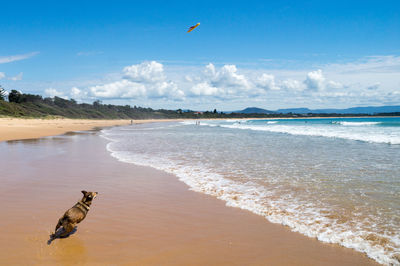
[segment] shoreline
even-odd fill
[[[82,119],[54,118],[56,119],[24,118],[0,117],[0,142],[5,141],[14,140],[33,139],[42,137],[59,135],[74,131],[84,131],[113,126],[130,125],[131,123],[136,124],[160,122],[174,122],[196,120],[276,120],[280,119],[284,120],[289,119],[319,119],[323,118],[326,119],[333,118],[331,119],[344,118],[372,118],[370,117],[296,117],[290,118],[286,117],[280,118],[222,118],[198,119],[194,118],[188,119],[155,119],[133,120],[128,119],[110,120]]]
[[[105,148],[106,141],[97,134],[78,133],[31,140],[0,142],[0,166],[5,170],[1,177],[0,198],[4,205],[2,212],[8,218],[0,220],[0,226],[7,229],[0,240],[0,262],[5,264],[32,263],[48,265],[55,264],[139,264],[195,265],[214,264],[246,265],[379,265],[364,254],[337,245],[327,244],[291,231],[286,227],[268,222],[265,218],[238,208],[227,207],[224,202],[213,197],[192,191],[175,176],[149,167],[143,167],[120,162],[112,157]],[[76,233],[65,239],[58,239],[47,245],[48,235],[53,229],[60,215],[78,200],[82,189],[100,192],[87,217],[79,226]],[[53,179],[59,176],[59,183]]]

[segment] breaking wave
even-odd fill
[[[300,198],[298,191],[287,188],[279,183],[273,182],[269,185],[258,182],[254,179],[244,178],[247,174],[243,173],[244,177],[237,180],[233,180],[209,167],[202,158],[206,158],[206,154],[198,154],[198,160],[184,160],[188,155],[189,150],[167,153],[161,155],[157,151],[151,152],[156,146],[145,146],[135,149],[137,144],[143,142],[139,139],[131,146],[127,145],[133,138],[138,138],[142,135],[126,135],[137,130],[146,133],[146,128],[129,129],[124,131],[122,127],[102,130],[102,136],[110,141],[107,145],[107,149],[118,161],[151,167],[175,175],[192,190],[214,196],[225,201],[227,206],[235,207],[247,210],[264,217],[271,222],[289,226],[291,230],[328,243],[335,243],[364,253],[381,264],[392,265],[400,265],[400,235],[392,232],[378,230],[380,225],[376,224],[376,218],[356,211],[350,216],[356,219],[343,220],[330,206],[318,204],[316,199],[306,198]],[[344,135],[337,131],[331,132],[327,129],[311,129],[306,126],[298,126],[282,125],[278,123],[259,125],[251,125],[251,123],[225,122],[209,122],[201,121],[200,125],[211,126],[210,130],[233,129],[242,129],[286,133],[296,135],[318,136],[351,139],[380,143],[400,144],[399,139],[387,139],[383,138],[371,140],[373,136],[368,136],[367,140],[356,134]],[[195,121],[180,122],[183,127],[150,127],[148,133],[150,138],[155,130],[182,130],[183,134],[187,125],[197,131]],[[392,221],[386,221],[389,228],[394,228],[395,233],[398,224]],[[373,230],[367,228],[377,228]],[[215,134],[219,134],[216,130]]]

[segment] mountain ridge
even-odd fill
[[[266,114],[285,114],[289,113],[302,114],[306,114],[311,113],[316,114],[320,113],[321,114],[331,114],[335,113],[340,114],[368,114],[385,113],[389,113],[400,112],[400,105],[396,105],[392,106],[377,106],[357,107],[353,107],[341,109],[330,108],[324,109],[295,108],[291,108],[279,109],[275,111],[265,109],[256,107],[248,107],[242,110],[234,111],[236,113],[251,114],[249,113]]]

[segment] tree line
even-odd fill
[[[120,105],[104,104],[98,99],[91,104],[87,103],[78,103],[73,99],[66,99],[59,97],[43,97],[39,95],[24,93],[12,89],[8,94],[8,98],[4,89],[0,85],[0,115],[24,117],[34,117],[57,116],[72,118],[112,119],[151,119],[174,118],[209,118],[226,117],[226,115],[220,112],[215,111],[208,111],[200,113],[189,110],[182,111],[182,109],[174,110],[159,109],[155,110],[151,108],[146,108],[127,105]]]

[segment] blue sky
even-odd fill
[[[56,95],[88,102],[99,99],[106,103],[128,104],[161,108],[180,108],[232,110],[249,106],[256,106],[269,109],[293,107],[325,108],[376,105],[391,105],[400,104],[400,1],[110,1],[2,1],[1,6],[0,84],[8,90],[18,89],[24,92],[52,96]],[[190,34],[186,33],[187,28],[198,22],[202,24]]]

